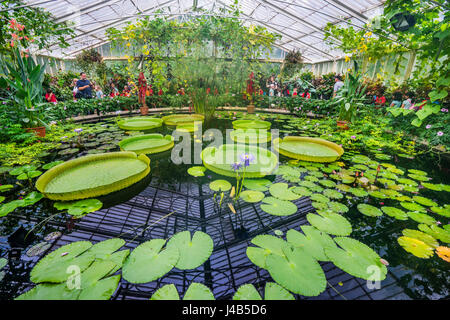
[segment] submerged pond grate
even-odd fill
[[[192,281],[201,282],[210,287],[217,299],[230,299],[240,286],[250,282],[262,290],[266,282],[273,281],[267,271],[256,266],[247,258],[246,251],[251,239],[258,234],[272,234],[277,229],[285,232],[291,228],[299,229],[301,225],[307,224],[306,214],[315,210],[311,205],[309,198],[304,197],[294,201],[298,208],[298,212],[288,217],[273,216],[262,211],[258,205],[241,202],[241,208],[249,238],[243,239],[236,238],[232,215],[227,208],[220,216],[214,211],[211,191],[204,183],[203,186],[193,183],[179,182],[175,187],[156,182],[152,179],[150,183],[142,192],[125,202],[106,209],[91,213],[79,220],[75,220],[75,224],[69,233],[66,224],[60,221],[50,221],[48,224],[62,232],[63,236],[56,241],[50,250],[75,241],[87,240],[93,243],[115,237],[120,237],[127,241],[125,248],[133,249],[139,244],[153,238],[168,238],[177,232],[186,230],[193,231],[199,230],[208,233],[214,241],[214,251],[205,264],[193,270],[184,271],[175,269],[156,281],[144,284],[132,284],[122,279],[113,299],[149,299],[154,292],[164,284],[174,283],[180,292],[185,292]],[[299,299],[409,299],[390,272],[379,290],[369,290],[366,285],[366,281],[353,277],[328,262],[321,263],[328,282],[327,289],[317,297],[306,297],[295,295]],[[25,281],[38,258],[28,258],[24,263],[21,277],[9,280],[11,286],[15,286],[18,294],[28,289],[32,284]],[[2,292],[0,298],[11,298],[10,293]],[[29,221],[31,218],[14,214],[17,218]],[[40,217],[34,217],[37,222]]]

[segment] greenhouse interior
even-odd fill
[[[445,0],[85,0],[8,0],[0,2],[0,300],[228,300],[448,300],[450,296],[450,117],[449,113],[450,57],[450,2]]]

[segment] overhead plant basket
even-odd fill
[[[163,152],[170,149],[174,147],[174,138],[169,135],[164,136],[161,134],[154,133],[156,134],[151,134],[135,136],[124,139],[118,143],[121,150],[124,151],[130,151],[134,152],[138,154],[153,154]]]
[[[233,130],[230,134],[231,139],[236,142],[240,143],[249,144],[255,144],[266,143],[271,141],[271,134],[269,130],[242,129],[236,129],[238,130]]]
[[[134,131],[149,130],[157,128],[162,126],[163,122],[163,120],[162,119],[147,117],[135,117],[131,118],[123,119],[117,122],[118,125],[121,129]]]
[[[57,200],[68,201],[95,197],[105,195],[128,187],[136,183],[148,175],[150,171],[150,159],[143,154],[138,156],[133,152],[113,152],[108,153],[89,155],[65,162],[52,168],[39,177],[36,183],[36,188],[46,197],[52,200]]]
[[[199,121],[204,122],[204,115],[198,114],[173,114],[175,115],[170,115],[162,117],[162,119],[165,125],[170,126],[176,126],[180,124],[185,123]]]
[[[254,158],[248,167],[245,168],[245,178],[259,178],[272,173],[277,166],[278,162],[277,156],[269,150],[255,146],[242,144],[223,144],[219,148],[213,147],[209,147],[203,150],[201,154],[204,166],[208,169],[218,174],[231,177],[236,177],[236,173],[232,168],[232,164],[239,162],[241,162],[241,155],[246,154],[251,154]],[[244,169],[243,167],[236,172],[242,173]]]
[[[305,161],[318,162],[333,162],[340,158],[344,152],[343,148],[336,144],[326,140],[317,138],[293,136],[288,136],[282,139],[278,138],[273,141],[274,149],[281,154],[291,158]]]
[[[232,122],[234,130],[235,129],[263,129],[267,130],[271,128],[271,123],[267,121],[259,120],[236,120]]]

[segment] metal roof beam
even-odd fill
[[[69,13],[56,18],[58,19],[55,22],[60,23],[80,17],[81,15],[89,13],[100,9],[118,2],[122,0],[101,0],[103,1],[96,2],[93,4],[85,7],[76,12]]]
[[[102,30],[106,30],[108,28],[116,26],[126,22],[135,17],[136,16],[131,16],[123,20],[123,17],[119,17],[113,22],[94,29],[88,31],[74,37],[65,39],[65,41],[74,40],[79,38]],[[143,10],[143,13],[154,11],[163,7],[169,5],[174,2],[176,2],[176,0],[169,0],[165,2],[153,7]],[[48,50],[58,45],[58,43],[54,43],[48,48],[46,49]]]
[[[324,1],[337,8],[339,8],[338,9],[350,14],[351,16],[356,18],[361,21],[361,22],[366,23],[368,19],[369,18],[362,13],[355,10],[349,6],[339,0],[324,0]]]

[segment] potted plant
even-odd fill
[[[357,106],[364,106],[364,103],[366,94],[365,94],[367,86],[368,85],[364,86],[361,80],[361,76],[359,73],[355,76],[349,72],[344,82],[344,86],[338,91],[332,105],[339,105],[339,114],[337,122],[337,126],[344,129],[349,129],[348,124],[353,121],[354,121],[356,113]]]
[[[11,112],[12,116],[16,122],[21,124],[27,131],[34,131],[39,137],[45,137],[45,130],[49,126],[44,122],[45,116],[43,98],[43,86],[45,66],[41,66],[35,63],[33,59],[28,55],[28,50],[21,50],[20,46],[27,43],[29,39],[24,33],[24,26],[15,23],[11,23],[14,33],[10,42],[11,48],[9,59],[3,56],[1,57],[3,75],[0,79],[0,88],[4,88],[8,96],[7,100],[15,107]]]
[[[44,104],[42,101],[43,93],[42,85],[45,68],[35,64],[32,58],[27,55],[22,53],[17,48],[13,50],[13,53],[15,65],[5,62],[4,70],[5,76],[0,79],[0,87],[4,88],[8,88],[9,100],[17,107],[14,111],[15,116],[19,123],[28,131],[34,131],[38,136],[43,137],[45,136],[47,125],[44,121],[45,115],[43,108]]]

